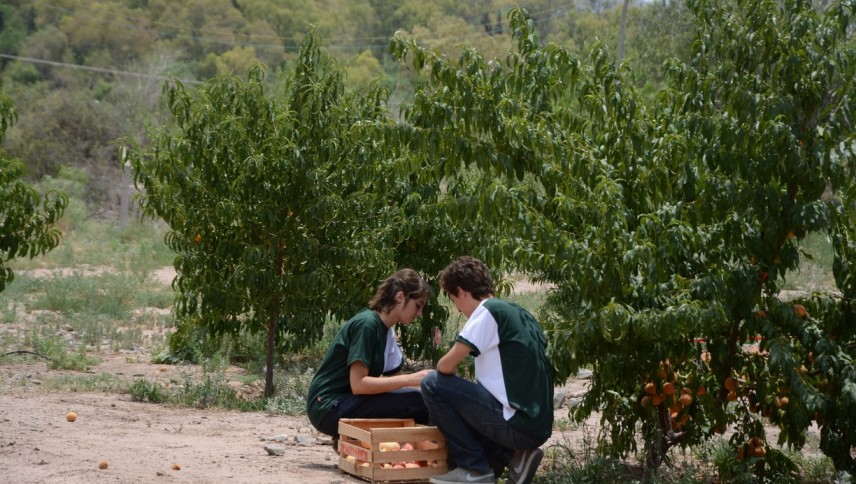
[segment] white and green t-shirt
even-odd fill
[[[504,407],[503,413],[506,420],[513,426],[534,437],[549,437],[552,431],[553,417],[553,384],[551,367],[546,355],[546,339],[540,326],[530,313],[518,305],[494,298],[490,298],[482,301],[465,324],[456,339],[470,347],[475,360],[475,379],[488,390]]]

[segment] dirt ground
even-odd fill
[[[135,402],[126,394],[54,392],[46,390],[40,382],[64,372],[48,369],[44,362],[36,360],[32,364],[0,365],[0,481],[14,483],[172,482],[177,483],[299,483],[306,484],[367,482],[339,471],[330,439],[316,432],[305,417],[289,417],[257,412],[242,412],[211,409],[178,408],[157,404]],[[126,354],[104,356],[102,363],[89,371],[157,381],[168,381],[189,368],[129,362]],[[570,398],[584,394],[586,380],[581,379],[562,389]],[[270,455],[264,446],[278,446],[286,451],[280,456]],[[560,418],[567,416],[567,406],[555,410]],[[78,414],[74,423],[66,420],[69,410]],[[556,432],[553,442],[568,437]],[[101,460],[107,460],[107,469],[98,469]]]
[[[48,389],[47,382],[66,375],[72,379],[87,375],[76,372],[49,370],[45,361],[35,356],[17,358],[13,365],[7,361],[0,363],[0,481],[19,484],[32,483],[166,482],[173,483],[287,483],[318,484],[367,482],[339,471],[330,438],[315,432],[305,416],[289,417],[258,412],[243,412],[212,409],[180,408],[157,404],[134,402],[128,394],[85,392],[70,393]],[[179,381],[202,370],[194,367],[153,364],[145,351],[98,354],[102,362],[89,370],[90,377],[105,374],[131,381],[136,378],[162,382]],[[241,384],[241,368],[228,368],[226,374],[237,393],[260,393],[260,388]],[[588,381],[581,378],[556,391],[564,392],[568,402],[584,394]],[[582,439],[580,432],[555,432],[550,443]],[[169,267],[155,275],[168,284],[174,275]],[[568,407],[566,403],[555,410],[557,418],[567,418]],[[270,455],[265,446],[284,448],[284,455]],[[70,423],[65,416],[71,411],[76,412],[77,419]],[[101,461],[107,461],[107,469],[98,468]],[[517,290],[530,290],[522,286]]]

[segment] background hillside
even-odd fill
[[[161,89],[167,76],[174,76],[190,86],[217,75],[230,74],[244,77],[255,62],[264,64],[271,82],[290,67],[306,33],[315,30],[321,37],[324,49],[347,75],[347,86],[356,90],[378,81],[390,91],[390,111],[409,98],[411,81],[406,70],[386,53],[387,43],[396,32],[455,59],[463,48],[474,48],[485,57],[503,59],[512,47],[505,14],[518,3],[506,0],[466,1],[438,0],[194,0],[183,2],[160,0],[6,0],[0,7],[0,89],[9,93],[20,116],[3,145],[8,154],[23,161],[28,181],[65,179],[82,188],[78,194],[85,202],[83,217],[118,218],[122,200],[121,142],[146,143],[147,128],[160,124]],[[662,79],[660,69],[663,60],[687,51],[689,18],[680,2],[663,1],[639,4],[629,3],[624,58],[634,72],[639,89],[651,93]],[[559,43],[584,57],[593,42],[600,41],[617,51],[622,4],[614,0],[530,0],[519,3],[530,11],[542,43]]]

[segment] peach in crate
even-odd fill
[[[412,419],[339,419],[339,430],[338,451],[340,456],[339,468],[345,472],[372,482],[390,481],[427,482],[431,476],[447,473],[447,451],[444,438],[436,427],[416,424]]]

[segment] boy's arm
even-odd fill
[[[444,374],[455,374],[457,365],[467,356],[471,353],[472,349],[464,343],[457,341],[452,347],[437,363],[437,371]]]

